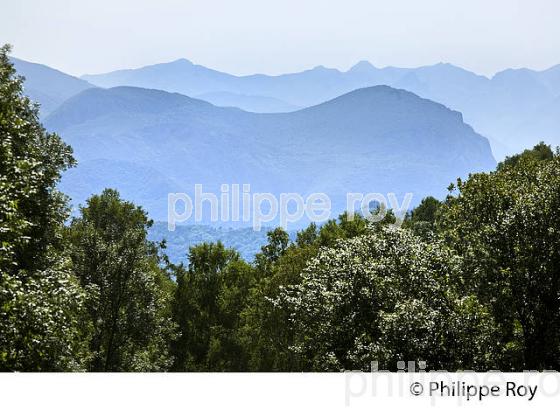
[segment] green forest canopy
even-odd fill
[[[243,259],[236,250],[225,247],[221,242],[196,244],[188,249],[188,265],[170,263],[165,254],[165,244],[148,241],[147,232],[152,223],[145,211],[109,189],[91,197],[70,221],[66,197],[55,189],[64,170],[75,165],[71,149],[55,134],[46,132],[38,120],[37,108],[23,95],[21,83],[8,59],[9,47],[0,50],[0,371],[335,371],[368,368],[373,360],[393,371],[398,360],[424,360],[429,369],[511,370],[560,368],[560,154],[543,144],[503,161],[494,172],[475,174],[451,186],[449,196],[443,201],[428,197],[408,215],[401,229],[391,226],[391,215],[377,225],[344,215],[321,226],[311,224],[293,239],[280,227],[268,233],[268,242],[251,262]]]

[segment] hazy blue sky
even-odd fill
[[[14,55],[27,60],[43,63],[73,74],[96,73],[122,68],[135,67],[185,57],[196,63],[236,74],[263,72],[272,74],[299,70],[319,65],[345,69],[364,58],[377,66],[416,66],[442,62],[450,62],[483,74],[490,74],[507,67],[526,67],[541,69],[560,63],[560,0],[303,0],[121,0],[72,1],[68,0],[2,0],[0,7],[0,42],[10,42],[14,47]]]

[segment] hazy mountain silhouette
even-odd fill
[[[292,105],[273,97],[266,97],[255,95],[244,95],[227,92],[211,92],[206,94],[195,95],[194,97],[211,103],[214,105],[221,107],[235,107],[240,108],[245,111],[261,113],[269,113],[288,112],[295,111],[302,108],[297,106]]]
[[[345,72],[320,66],[303,72],[273,76],[262,75],[234,76],[191,63],[187,59],[173,62],[154,65],[132,70],[125,70],[83,77],[94,84],[104,87],[125,85],[159,89],[191,95],[213,95],[223,93],[274,98],[293,106],[305,107],[317,104],[356,89],[376,85],[387,85],[408,90],[422,97],[439,102],[464,114],[465,121],[490,139],[496,155],[501,158],[507,153],[519,151],[543,139],[552,144],[560,144],[557,129],[541,129],[528,126],[540,108],[548,106],[560,95],[560,65],[544,71],[523,69],[502,71],[490,79],[449,64],[440,64],[417,68],[375,67],[364,60]],[[208,99],[220,105],[231,105],[257,112],[268,112],[283,111],[271,108],[265,99],[262,104],[257,100],[248,105],[243,101],[232,99],[226,104],[216,100]]]
[[[41,64],[32,63],[12,57],[10,59],[19,74],[25,77],[24,87],[26,95],[41,105],[40,110],[42,116],[46,116],[56,108],[64,101],[70,97],[75,95],[84,90],[95,86],[86,81],[69,75]]]
[[[250,183],[252,192],[295,192],[305,195],[314,192],[324,192],[332,196],[335,212],[342,210],[346,192],[396,192],[401,201],[404,192],[414,192],[416,201],[427,195],[443,196],[449,183],[471,172],[492,169],[495,165],[488,141],[463,122],[461,114],[405,91],[382,86],[357,90],[318,105],[290,113],[264,114],[249,113],[235,108],[220,108],[203,101],[162,91],[130,87],[86,90],[68,100],[45,120],[46,127],[58,132],[73,146],[80,165],[65,176],[62,187],[76,202],[83,202],[88,195],[109,186],[122,190],[124,196],[145,206],[154,219],[165,219],[168,192],[193,192],[194,184],[203,184],[204,191],[219,193],[221,184]]]

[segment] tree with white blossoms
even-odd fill
[[[426,361],[429,368],[454,370],[459,369],[484,369],[491,366],[493,327],[492,318],[473,296],[459,297],[452,285],[453,278],[460,276],[461,259],[434,237],[424,242],[409,231],[391,227],[382,227],[355,238],[339,240],[334,247],[324,248],[308,264],[302,275],[302,284],[285,288],[274,302],[276,306],[289,311],[297,333],[296,342],[292,348],[303,356],[307,370],[368,370],[371,362],[376,361],[387,370],[396,370],[396,362],[400,360]]]

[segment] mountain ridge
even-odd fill
[[[299,72],[276,75],[255,74],[243,76],[237,76],[189,63],[189,71],[182,71],[181,65],[174,62],[148,66],[138,70],[151,73],[137,78],[139,71],[128,71],[125,77],[117,78],[111,73],[83,76],[99,86],[109,87],[123,85],[157,88],[189,95],[200,95],[223,92],[239,95],[255,95],[262,99],[275,98],[291,106],[300,107],[312,106],[344,94],[355,89],[378,85],[385,85],[410,91],[418,95],[441,103],[454,110],[462,112],[466,121],[480,133],[488,137],[498,158],[526,148],[543,139],[553,145],[560,144],[559,130],[547,128],[542,136],[542,129],[527,127],[536,109],[540,107],[548,113],[548,105],[555,107],[554,99],[560,95],[560,64],[544,70],[518,69],[503,70],[490,77],[483,76],[449,63],[441,63],[413,68],[385,67],[379,68],[364,59],[345,71],[319,66]],[[261,106],[255,100],[250,107],[242,103],[230,104],[256,112],[273,112],[282,111]]]
[[[67,172],[61,186],[78,204],[84,200],[88,190],[92,193],[106,187],[92,179],[92,173],[101,181],[111,181],[110,175],[116,175],[115,186],[126,197],[146,206],[153,218],[159,220],[166,219],[167,197],[141,182],[152,173],[160,178],[159,185],[192,195],[194,184],[201,184],[211,192],[219,193],[222,184],[250,183],[252,192],[269,192],[275,195],[284,192],[297,192],[304,196],[314,192],[324,192],[331,196],[335,213],[340,212],[347,192],[394,192],[400,195],[412,190],[418,201],[425,195],[444,196],[446,186],[457,177],[496,166],[488,141],[463,122],[461,113],[407,91],[384,86],[356,90],[315,106],[288,113],[251,113],[235,108],[223,108],[183,95],[131,87],[86,90],[67,101],[45,120],[46,128],[57,132],[73,147],[80,166]],[[117,175],[130,174],[131,181],[120,181]],[[128,172],[123,161],[129,162],[136,169]],[[149,167],[149,171],[142,171],[141,167]],[[111,160],[119,166],[112,167]]]
[[[67,74],[61,71],[42,64],[30,62],[13,57],[9,58],[19,74],[25,77],[24,88],[25,94],[33,100],[41,104],[40,111],[43,117],[47,115],[55,109],[64,101],[68,98],[86,89],[96,87],[82,79]]]

